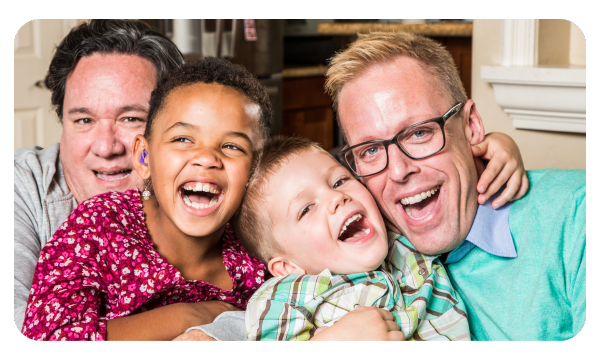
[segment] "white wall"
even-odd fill
[[[496,102],[492,85],[481,79],[481,65],[500,65],[501,33],[501,20],[474,20],[473,41],[473,56],[472,97],[483,120],[486,132],[500,131],[509,135],[516,141],[520,149],[527,169],[536,169],[554,167],[566,169],[586,169],[586,134],[563,133],[515,129],[510,118]],[[585,41],[581,32],[577,26],[565,20],[540,20],[538,46],[538,57],[540,65],[547,66],[556,65],[567,66],[572,65],[585,66]]]

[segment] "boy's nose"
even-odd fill
[[[329,211],[331,214],[335,214],[339,209],[351,201],[351,197],[345,193],[340,191],[332,190],[331,200],[330,203],[329,207]]]

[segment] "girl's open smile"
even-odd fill
[[[224,193],[221,186],[213,182],[197,181],[188,181],[179,187],[179,192],[180,198],[184,204],[185,208],[193,215],[200,216],[205,216],[215,211],[221,203],[224,197]]]

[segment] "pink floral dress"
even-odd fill
[[[228,223],[223,238],[223,262],[233,282],[233,290],[224,290],[200,280],[185,280],[179,271],[157,252],[149,238],[139,191],[130,190],[123,193],[111,192],[99,195],[81,203],[61,226],[42,250],[36,267],[28,302],[22,331],[27,337],[38,340],[104,340],[106,333],[106,321],[175,303],[184,302],[189,303],[210,300],[222,300],[244,309],[249,299],[256,289],[263,284],[266,270],[264,264],[247,253],[237,240]]]

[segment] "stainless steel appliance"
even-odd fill
[[[259,81],[266,89],[270,97],[274,112],[272,134],[280,134],[282,129],[282,83],[284,20],[276,19],[190,19],[176,19],[174,20],[159,20],[158,27],[177,44],[187,60],[209,56],[226,58],[234,63],[241,64],[257,77]]]

